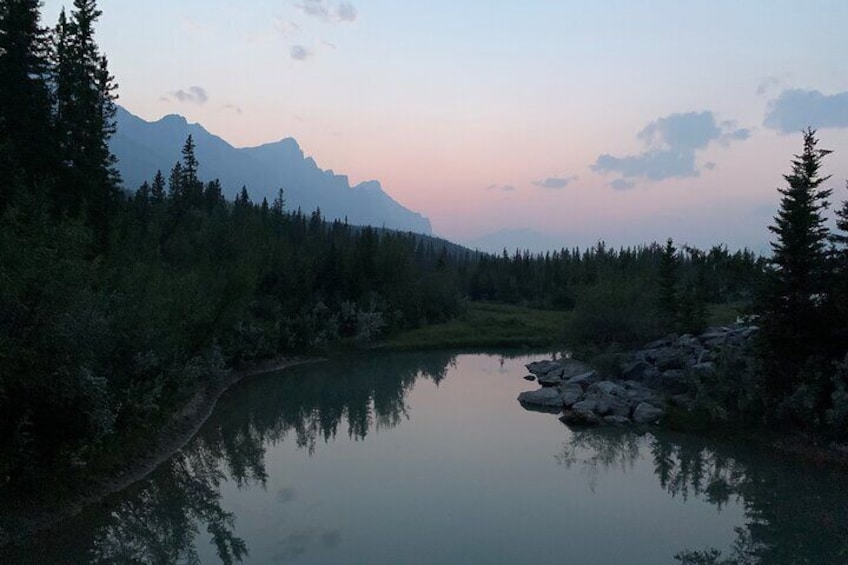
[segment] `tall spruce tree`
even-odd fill
[[[829,176],[820,177],[821,162],[831,151],[817,148],[816,131],[810,128],[803,132],[803,151],[792,160],[792,173],[783,176],[789,186],[778,189],[782,196],[778,213],[769,229],[778,238],[771,243],[773,251],[768,282],[760,302],[762,321],[762,356],[768,375],[766,385],[773,397],[782,398],[800,381],[799,373],[804,363],[823,352],[828,330],[825,303],[828,290],[828,231],[823,213],[829,205],[828,200],[832,190],[821,189],[821,185],[828,180]]]
[[[668,238],[665,246],[662,251],[658,276],[658,287],[657,306],[663,323],[667,332],[676,329],[678,304],[677,285],[678,258],[676,249],[671,238]]]
[[[62,11],[55,33],[55,70],[56,118],[60,153],[64,166],[61,181],[57,187],[59,208],[72,214],[84,214],[95,232],[96,241],[104,249],[108,240],[110,210],[118,193],[119,179],[108,143],[115,131],[116,99],[114,78],[109,74],[107,58],[100,53],[94,38],[94,26],[101,13],[94,0],[74,0],[70,20]]]
[[[0,93],[0,143],[3,153],[4,180],[0,183],[0,212],[4,208],[11,195],[10,190],[15,183],[8,182],[14,169],[20,169],[25,183],[31,187],[36,181],[48,178],[54,173],[56,151],[52,147],[51,99],[49,86],[50,68],[48,31],[40,25],[39,0],[3,0],[0,4]]]

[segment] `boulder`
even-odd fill
[[[572,411],[581,412],[593,412],[597,409],[597,404],[595,400],[583,400],[572,405]]]
[[[565,406],[569,407],[580,401],[583,396],[583,389],[579,383],[566,383],[561,386],[560,389],[562,401]]]
[[[565,410],[560,418],[562,422],[568,425],[581,426],[594,426],[599,425],[603,420],[593,412],[590,411],[586,412],[572,409],[570,410]]]
[[[523,377],[523,378],[528,381],[533,381],[537,378],[534,375],[530,374],[527,375]]]
[[[633,421],[638,424],[654,423],[664,415],[664,411],[663,410],[646,402],[642,402],[637,405],[633,412]]]
[[[537,376],[537,382],[544,387],[552,387],[560,385],[562,382],[562,368],[555,368],[545,373]]]
[[[519,394],[518,401],[523,404],[553,408],[561,408],[563,404],[559,389],[551,387],[544,387],[534,391],[526,391]]]
[[[566,384],[578,384],[585,389],[595,383],[600,381],[601,379],[596,371],[589,371],[579,374],[575,375],[567,379],[566,380]]]
[[[528,363],[530,364],[525,365],[529,373],[536,375],[537,377],[545,375],[554,370],[561,370],[562,368],[559,362],[550,360],[544,360]]]
[[[629,418],[621,416],[615,415],[608,415],[603,418],[603,421],[607,424],[614,426],[624,427],[632,424],[632,422]]]
[[[652,367],[648,362],[641,360],[636,360],[622,365],[622,371],[621,375],[623,380],[630,381],[641,381]]]
[[[591,367],[580,361],[573,359],[563,359],[559,361],[562,368],[562,377],[564,380],[568,380],[578,375],[584,374],[591,371]]]

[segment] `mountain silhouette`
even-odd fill
[[[219,178],[227,196],[232,199],[245,185],[252,200],[259,203],[265,198],[272,203],[280,188],[284,189],[287,210],[299,208],[308,213],[318,208],[326,219],[345,219],[353,225],[368,225],[427,234],[433,233],[428,218],[406,208],[390,197],[376,180],[364,182],[352,187],[347,176],[321,169],[313,159],[305,155],[295,139],[289,138],[255,147],[236,148],[221,138],[210,133],[199,124],[192,124],[180,115],[168,115],[155,122],[146,121],[118,106],[117,131],[109,144],[118,161],[118,167],[126,189],[135,190],[145,181],[151,181],[157,170],[161,170],[166,177],[181,155],[180,151],[188,135],[192,135],[200,165],[200,177],[207,180]]]

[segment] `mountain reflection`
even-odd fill
[[[238,534],[235,516],[221,508],[221,485],[227,479],[240,487],[266,484],[265,454],[267,446],[291,439],[313,456],[318,442],[331,440],[342,430],[354,440],[364,440],[370,430],[394,428],[409,417],[406,396],[418,378],[429,378],[437,384],[443,380],[455,356],[444,353],[386,354],[291,368],[284,372],[251,378],[226,393],[198,435],[182,450],[145,479],[119,495],[119,502],[86,512],[78,520],[88,524],[78,532],[62,527],[59,540],[54,534],[38,535],[24,546],[11,549],[15,563],[83,563],[192,564],[201,562],[197,546],[198,540],[209,539],[223,564],[239,563],[250,551]],[[339,542],[339,531],[318,532],[309,530],[291,533],[280,558],[294,558],[313,544],[332,546]],[[294,496],[292,491],[276,493],[284,501]]]
[[[776,461],[773,453],[739,443],[708,441],[697,437],[660,432],[638,435],[630,431],[611,429],[574,430],[555,459],[569,469],[580,465],[587,473],[591,489],[595,490],[601,472],[610,469],[631,470],[642,455],[652,459],[654,473],[663,489],[673,497],[696,497],[721,509],[731,500],[742,501],[747,522],[736,530],[736,539],[729,551],[722,552],[713,548],[687,548],[674,556],[677,561],[686,565],[732,565],[809,563],[826,564],[848,563],[848,507],[845,496],[844,476],[835,471],[827,476],[825,485],[820,478],[812,482],[808,479],[804,464]]]

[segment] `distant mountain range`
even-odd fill
[[[353,225],[368,225],[427,234],[433,233],[427,218],[402,206],[385,192],[378,181],[367,181],[351,187],[347,176],[335,174],[332,170],[322,170],[311,157],[307,157],[294,139],[288,138],[256,147],[236,148],[224,140],[210,133],[199,124],[189,124],[183,116],[168,115],[155,122],[148,122],[119,106],[117,117],[117,131],[110,142],[111,150],[118,159],[118,167],[126,189],[135,190],[145,181],[150,181],[159,169],[167,177],[170,170],[180,158],[182,148],[188,135],[192,135],[196,146],[196,155],[200,163],[200,177],[206,180],[219,179],[227,196],[231,198],[245,185],[253,202],[261,202],[263,197],[272,203],[280,187],[284,189],[287,209],[301,208],[307,214],[319,207],[323,216],[329,219],[346,219]]]

